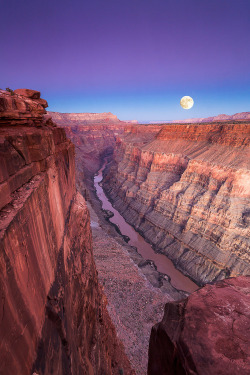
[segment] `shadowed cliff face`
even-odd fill
[[[114,205],[131,224],[149,241],[153,244],[156,250],[168,256],[176,265],[181,270],[201,285],[207,282],[230,276],[244,275],[250,273],[249,256],[250,239],[249,230],[250,207],[249,198],[250,187],[249,144],[250,127],[249,123],[235,124],[175,125],[158,126],[159,132],[145,132],[147,125],[140,134],[140,126],[131,128],[118,139],[110,168],[106,173],[103,186]]]
[[[92,251],[92,242],[89,215],[84,198],[75,190],[75,169],[74,146],[66,137],[65,131],[54,124],[44,109],[47,105],[38,92],[33,90],[16,90],[14,94],[0,90],[0,248],[0,374],[30,374],[32,370],[40,374],[118,374],[121,368],[128,374],[133,374],[120,342],[117,339],[115,330],[106,309],[106,299],[98,282]]]
[[[249,304],[250,282],[249,277],[239,277],[220,281],[213,285],[208,285],[194,293],[185,300],[174,303],[167,303],[165,307],[165,313],[162,321],[153,327],[150,340],[149,353],[148,375],[200,375],[223,374],[232,375],[241,374],[247,375],[250,371],[249,327],[250,325]]]

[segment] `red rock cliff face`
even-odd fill
[[[171,258],[179,269],[200,284],[230,276],[244,275],[250,273],[249,255],[250,241],[249,228],[250,206],[250,179],[249,150],[250,128],[249,122],[239,124],[169,125],[158,127],[158,132],[151,131],[141,134],[131,126],[131,131],[118,139],[112,164],[106,174],[103,186],[115,205],[129,223],[142,233],[146,239],[152,243],[156,249]]]
[[[118,340],[114,328],[106,311],[106,300],[98,281],[92,251],[92,243],[88,212],[85,201],[75,188],[75,169],[74,146],[66,137],[64,130],[55,126],[45,110],[47,102],[40,98],[40,93],[32,90],[18,90],[13,94],[0,90],[0,198],[0,245],[1,249],[0,258],[0,374],[30,374],[32,370],[39,374],[117,374],[121,368],[128,374],[132,373],[129,363]]]
[[[234,375],[239,374],[246,375],[250,373],[249,327],[250,323],[249,304],[250,282],[249,277],[239,277],[225,280],[212,285],[208,285],[194,293],[185,300],[178,302],[166,304],[163,320],[152,328],[149,349],[148,375],[208,375],[221,374]]]
[[[114,115],[110,113],[102,113],[98,114],[84,113],[80,114],[74,113],[64,113],[50,112],[52,117],[59,125],[64,127],[67,135],[76,146],[76,172],[77,188],[86,196],[88,195],[86,185],[88,185],[88,189],[91,189],[93,176],[100,166],[101,160],[103,156],[112,155],[116,142],[116,138],[124,132],[124,129],[128,127],[128,124],[120,120]]]
[[[68,125],[74,123],[75,123],[75,125],[79,124],[83,125],[84,124],[89,124],[91,123],[96,124],[101,123],[101,124],[105,123],[109,124],[110,123],[117,123],[121,121],[116,116],[109,112],[107,113],[65,113],[53,112],[49,112],[49,113],[56,122],[60,125],[70,126]]]

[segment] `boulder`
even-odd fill
[[[195,292],[185,300],[166,304],[163,320],[152,328],[149,349],[148,375],[217,375],[221,374],[234,375],[238,374],[245,375],[250,374],[250,348],[249,344],[250,330],[250,276],[226,279],[213,284],[209,284]]]

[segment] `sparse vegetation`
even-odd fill
[[[6,91],[10,92],[11,95],[14,95],[14,91],[12,89],[8,88],[6,88]]]

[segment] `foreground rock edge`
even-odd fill
[[[183,301],[166,304],[164,316],[161,322],[154,326],[151,333],[149,351],[148,375],[201,375],[224,374],[230,375],[241,374],[247,375],[250,371],[250,349],[249,342],[250,312],[250,276],[243,276],[220,281],[214,284],[209,284],[195,292]]]

